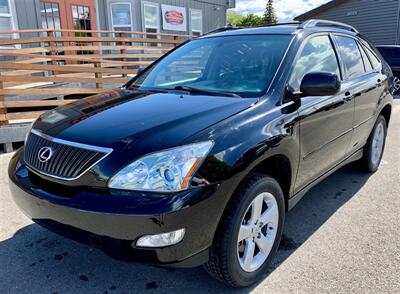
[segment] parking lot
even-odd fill
[[[375,175],[363,174],[350,166],[342,169],[319,184],[287,215],[285,232],[277,259],[270,274],[261,284],[249,289],[234,290],[238,292],[277,293],[400,293],[400,219],[400,104],[397,100],[393,111],[384,159],[380,169]],[[30,222],[16,207],[10,198],[6,173],[8,161],[12,154],[1,154],[0,159],[0,293],[161,293],[182,291],[186,293],[221,293],[233,291],[210,278],[201,268],[191,269],[164,269],[115,261],[97,250],[60,237]]]

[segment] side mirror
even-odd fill
[[[313,72],[305,75],[302,80],[300,87],[300,90],[303,96],[330,96],[336,94],[340,90],[341,84],[339,77],[335,74],[324,72]]]

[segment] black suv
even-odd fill
[[[381,46],[376,46],[376,47],[379,51],[389,66],[390,66],[393,73],[393,87],[394,91],[393,91],[395,95],[399,95],[400,93],[400,46],[396,45],[379,45]]]
[[[392,107],[391,72],[377,51],[353,28],[343,24],[316,20],[301,23],[246,29],[229,30],[205,36],[185,43],[152,64],[120,89],[110,90],[43,114],[33,125],[27,137],[25,147],[16,152],[9,165],[10,186],[15,202],[36,223],[69,237],[99,247],[114,257],[168,266],[192,267],[204,264],[205,269],[215,277],[232,286],[247,286],[263,278],[279,246],[286,212],[292,208],[311,187],[347,163],[358,160],[366,171],[374,172],[379,168]]]

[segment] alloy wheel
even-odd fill
[[[245,272],[253,272],[260,268],[266,261],[271,251],[276,238],[279,221],[279,209],[275,197],[270,193],[264,192],[255,197],[248,207],[244,216],[239,230],[237,242],[237,254],[240,266]]]

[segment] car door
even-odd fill
[[[295,190],[298,191],[329,170],[343,160],[346,154],[351,138],[353,124],[354,100],[350,100],[345,97],[346,90],[342,88],[337,94],[332,96],[304,97],[301,98],[301,105],[299,109],[300,145],[300,158],[298,176],[297,174]],[[338,58],[331,37],[327,34],[314,35],[304,41],[294,65],[288,85],[292,90],[296,92],[300,90],[301,81],[305,74],[312,72],[327,72],[334,73],[340,77],[342,76]]]
[[[374,54],[364,50],[369,50],[362,46],[356,38],[342,35],[335,35],[335,41],[346,70],[343,86],[348,88],[345,94],[350,99],[354,99],[355,111],[354,110],[353,134],[348,153],[353,153],[364,146],[374,125],[374,119],[378,101],[384,90],[383,84],[386,77],[381,73],[381,65],[376,56],[373,64],[367,54]]]

